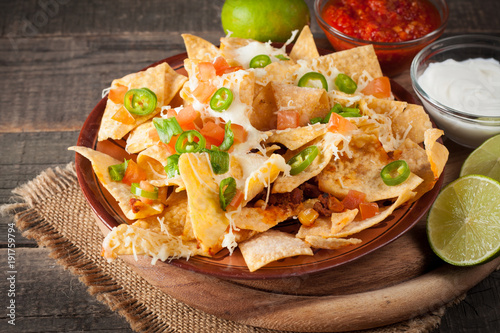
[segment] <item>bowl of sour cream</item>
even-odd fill
[[[500,38],[482,35],[461,35],[438,40],[421,50],[413,59],[410,72],[413,87],[425,108],[439,128],[443,129],[448,138],[466,147],[475,148],[490,137],[500,133]]]

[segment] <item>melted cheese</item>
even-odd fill
[[[248,69],[250,62],[255,56],[260,55],[268,55],[272,62],[281,61],[275,56],[283,56],[288,58],[286,51],[286,46],[292,42],[297,34],[299,30],[294,30],[289,40],[280,48],[275,48],[272,46],[270,41],[266,43],[262,43],[257,41],[253,41],[244,46],[237,49],[236,52],[235,60],[246,69]]]

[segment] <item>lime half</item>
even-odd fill
[[[432,249],[441,258],[452,265],[465,266],[480,264],[495,258],[500,252],[500,182],[488,177],[480,175],[467,175],[456,180],[449,184],[441,191],[430,210],[427,222],[427,236]]]
[[[487,176],[499,181],[500,181],[500,135],[496,135],[486,141],[472,152],[465,161],[460,172],[460,176],[472,174],[479,174]]]

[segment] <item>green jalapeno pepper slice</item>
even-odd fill
[[[403,160],[396,160],[386,165],[381,171],[380,175],[384,183],[389,186],[395,186],[400,184],[407,180],[410,175],[410,169],[407,163]]]
[[[357,85],[354,80],[347,75],[342,73],[337,76],[335,80],[335,84],[340,91],[348,94],[352,94],[356,91],[357,87]]]
[[[270,64],[271,63],[271,59],[268,55],[262,54],[260,55],[258,55],[252,58],[249,64],[249,67],[252,68],[263,68]]]
[[[154,92],[147,88],[143,88],[139,89],[131,89],[126,92],[124,99],[124,105],[127,110],[131,113],[140,116],[147,115],[154,111],[157,105],[157,97]]]
[[[206,144],[206,139],[198,131],[194,130],[190,130],[184,132],[180,134],[176,142],[175,147],[176,152],[180,154],[185,153],[195,153],[200,151],[205,148]],[[195,138],[198,138],[198,142],[195,141]]]
[[[303,171],[312,163],[319,153],[318,147],[313,145],[306,148],[290,159],[287,163],[291,166],[290,175],[295,175]]]
[[[212,110],[221,112],[228,109],[231,104],[233,100],[233,94],[231,90],[227,88],[223,87],[222,87],[215,92],[211,98],[210,102],[210,106]]]
[[[147,191],[140,188],[140,184],[138,183],[132,183],[131,186],[131,193],[138,196],[145,198],[154,200],[158,199],[158,189],[156,186],[154,191]]]
[[[320,88],[322,88],[328,91],[328,84],[325,77],[320,73],[316,72],[310,72],[305,74],[299,79],[298,84],[299,87]]]

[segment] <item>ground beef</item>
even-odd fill
[[[296,188],[290,192],[286,193],[280,193],[270,194],[268,204],[270,205],[284,207],[284,208],[292,206],[296,206],[303,202],[303,192],[300,188]]]

